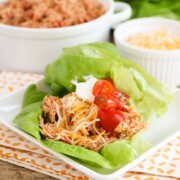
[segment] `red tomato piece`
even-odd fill
[[[94,102],[99,108],[106,109],[116,108],[117,106],[116,100],[115,97],[111,96],[113,95],[107,94],[100,94],[96,96],[95,97]]]
[[[114,88],[113,86],[109,81],[105,80],[98,80],[95,84],[93,88],[93,92],[92,92],[94,96],[97,96],[99,94],[107,94],[107,93],[111,94],[113,92]]]
[[[108,132],[112,132],[123,119],[124,117],[121,111],[114,109],[107,110],[103,109],[99,109],[98,114],[98,118],[100,119],[100,123],[104,130],[106,130]]]
[[[115,89],[115,85],[112,79],[111,78],[107,78],[104,80],[106,80],[112,84]]]
[[[129,100],[129,96],[123,92],[120,91],[116,89],[113,91],[113,95],[116,99],[117,105],[117,109],[121,110],[124,105],[127,104],[128,100]]]

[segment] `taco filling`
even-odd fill
[[[110,79],[101,79],[103,80],[98,80],[92,85],[91,92],[91,98],[84,99],[81,95],[75,92],[67,94],[61,98],[54,96],[44,96],[42,107],[43,113],[39,118],[40,126],[40,131],[44,138],[52,140],[61,141],[73,145],[81,146],[94,151],[98,151],[107,144],[115,141],[124,139],[129,140],[138,132],[142,129],[146,127],[146,125],[142,118],[142,116],[136,111],[134,107],[130,106],[128,102],[130,98],[127,94],[118,90]]]

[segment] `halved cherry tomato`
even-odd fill
[[[95,97],[94,102],[99,108],[106,109],[116,108],[117,106],[116,100],[115,97],[111,96],[113,95],[107,94],[100,94],[96,96]]]
[[[128,102],[129,98],[129,96],[123,92],[120,91],[116,89],[112,92],[114,93],[112,93],[116,100],[117,104],[117,109],[121,110],[124,105]]]
[[[112,132],[123,119],[124,117],[121,111],[114,109],[107,110],[103,109],[99,109],[98,114],[98,118],[100,119],[100,123],[104,130],[106,130],[108,132]]]
[[[93,92],[92,92],[94,96],[97,96],[99,94],[108,94],[106,93],[111,94],[113,92],[114,88],[113,86],[109,81],[105,80],[98,80],[95,84],[93,88]]]
[[[106,80],[112,84],[115,89],[115,85],[112,79],[111,78],[107,78],[104,80]]]

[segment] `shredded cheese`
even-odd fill
[[[171,50],[180,49],[180,37],[170,32],[165,29],[162,29],[158,31],[154,31],[145,33],[141,33],[137,35],[131,36],[127,39],[127,42],[132,45],[142,47],[148,49],[165,50]]]

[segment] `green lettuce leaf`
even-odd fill
[[[22,111],[15,117],[13,121],[14,125],[25,132],[26,132],[31,135],[35,137],[36,139],[41,140],[39,125],[39,117],[42,113],[42,107],[41,109],[42,102],[39,102],[29,105],[22,109]]]
[[[38,91],[36,85],[33,84],[29,86],[26,91],[24,95],[22,106],[23,107],[25,107],[36,102],[42,102],[42,101],[44,97],[44,96],[48,95],[48,93],[43,91]]]
[[[102,44],[102,46],[99,42],[97,46],[96,42],[95,44],[86,44],[64,49],[64,52],[60,58],[51,64],[46,67],[45,74],[45,82],[50,86],[52,90],[55,94],[60,95],[63,90],[70,92],[74,91],[75,88],[71,81],[75,79],[78,81],[84,81],[83,76],[92,75],[98,79],[103,78],[112,78],[119,90],[121,90],[128,94],[131,98],[130,103],[133,107],[134,105],[144,118],[144,120],[148,120],[152,115],[156,115],[158,117],[164,113],[167,109],[169,101],[172,99],[172,95],[167,92],[167,88],[148,74],[134,62],[122,59],[116,53],[112,53],[110,49],[106,45]],[[117,48],[114,46],[115,50]]]
[[[117,1],[122,1],[128,3],[132,8],[132,17],[130,18],[137,18],[155,16],[160,17],[169,18],[177,20],[180,20],[180,1],[178,0],[171,1],[169,0],[114,0]]]
[[[141,155],[141,154],[149,149],[150,149],[151,145],[149,142],[142,138],[141,132],[138,133],[132,137],[131,141],[129,143],[131,147],[133,147],[137,156]]]

